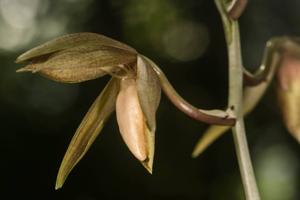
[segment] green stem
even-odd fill
[[[236,125],[232,128],[234,139],[237,156],[241,175],[246,198],[248,200],[259,200],[260,198],[257,187],[256,180],[254,174],[249,152],[246,135],[244,124],[243,113],[242,114],[243,103],[242,99],[243,95],[243,70],[241,52],[239,30],[238,22],[229,18],[225,8],[224,1],[222,0],[214,0],[220,13],[222,18],[225,31],[228,50],[229,68],[229,96],[228,107],[231,108],[233,113],[236,117]]]

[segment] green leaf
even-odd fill
[[[58,172],[55,189],[61,188],[67,177],[71,171],[75,166],[81,159],[85,154],[101,131],[106,121],[111,114],[115,109],[115,105],[116,97],[118,93],[119,89],[119,83],[117,79],[112,78],[104,89],[94,102],[85,116],[72,139],[66,152]]]

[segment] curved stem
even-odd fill
[[[263,57],[262,63],[255,73],[253,74],[245,69],[244,67],[243,70],[244,81],[247,86],[255,86],[265,81],[267,77],[271,71],[271,67],[274,65],[271,65],[273,56],[273,53],[276,49],[277,38],[275,39],[273,39],[267,42]]]
[[[246,198],[248,200],[259,200],[260,198],[258,191],[250,156],[247,142],[242,111],[243,105],[242,97],[243,95],[243,71],[241,53],[240,43],[239,30],[238,22],[231,19],[228,16],[225,9],[224,0],[215,0],[216,5],[221,15],[223,23],[225,30],[228,52],[229,66],[229,98],[228,107],[232,108],[237,120],[235,126],[232,128],[238,161],[243,184]]]
[[[158,76],[159,80],[160,80],[161,86],[164,92],[171,102],[180,110],[186,114],[190,117],[199,121],[205,122],[210,124],[223,125],[227,125],[231,126],[235,124],[235,119],[236,118],[232,117],[231,112],[228,112],[220,110],[209,110],[199,109],[189,103],[179,95],[168,80],[167,78],[160,68],[152,61],[148,58],[144,56],[143,56],[149,63]]]
[[[289,54],[298,57],[300,52],[299,38],[281,37],[270,39],[267,43],[261,66],[254,75],[249,72],[244,71],[244,82],[248,82],[245,84],[243,96],[243,115],[244,117],[252,111],[256,106],[259,102],[262,97],[269,86],[277,70],[281,65],[282,60],[284,55]],[[215,125],[208,128],[202,136],[197,143],[193,151],[193,157],[197,157],[210,145],[230,129],[230,126],[219,126]]]
[[[229,5],[227,10],[228,14],[233,20],[237,20],[242,14],[246,7],[248,2],[248,0],[232,0]]]
[[[255,86],[251,86],[251,87],[246,85],[244,88],[243,101],[243,116],[246,117],[256,106],[259,102],[262,97],[269,86],[279,65],[281,60],[280,56],[278,52],[274,52],[274,55],[272,56],[272,60],[270,68],[270,71],[265,79],[265,81]],[[207,129],[197,143],[193,151],[193,157],[197,157],[198,156],[210,145],[229,130],[232,127],[226,126],[221,126],[213,125]]]
[[[243,77],[244,75],[244,81],[247,86],[255,86],[263,82],[267,82],[267,77],[271,76],[269,74],[275,69],[271,68],[279,65],[276,65],[272,64],[274,59],[275,52],[279,52],[284,50],[293,51],[298,51],[299,53],[299,46],[295,45],[295,41],[293,41],[289,38],[285,37],[276,37],[269,40],[266,45],[262,61],[262,63],[255,73],[253,74],[245,69],[246,68],[243,68],[244,72]]]

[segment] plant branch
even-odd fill
[[[260,84],[256,85],[248,86],[247,84],[244,88],[243,99],[243,116],[246,117],[256,106],[259,102],[262,97],[270,84],[279,65],[281,60],[280,56],[278,52],[274,52],[271,63],[269,71],[264,79],[265,81],[261,82]],[[196,157],[206,150],[206,148],[210,145],[229,130],[231,127],[227,126],[223,126],[211,125],[205,132],[199,140],[194,148],[192,156]]]
[[[236,117],[236,124],[232,129],[233,133],[237,156],[245,194],[247,200],[259,200],[260,198],[258,191],[250,156],[247,141],[245,130],[242,110],[243,108],[243,103],[242,99],[243,95],[243,72],[240,43],[239,30],[238,22],[229,18],[226,9],[224,0],[215,0],[216,5],[221,15],[225,31],[227,46],[228,50],[229,68],[229,94],[228,107],[231,108]]]
[[[244,117],[252,111],[256,106],[259,102],[262,97],[269,86],[273,78],[275,73],[280,66],[283,58],[286,54],[290,54],[299,58],[300,49],[299,42],[299,38],[283,37],[276,37],[269,40],[266,45],[262,61],[262,63],[256,72],[252,74],[244,69],[244,82],[243,105],[243,115]],[[220,137],[232,127],[227,126],[223,126],[213,125],[208,128],[204,133],[197,143],[193,151],[192,157],[197,157],[210,145]]]

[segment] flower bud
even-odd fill
[[[300,142],[300,58],[285,52],[282,58],[281,65],[278,70],[277,75],[278,83],[277,88],[277,92],[279,103],[283,117],[285,125],[290,133]]]

